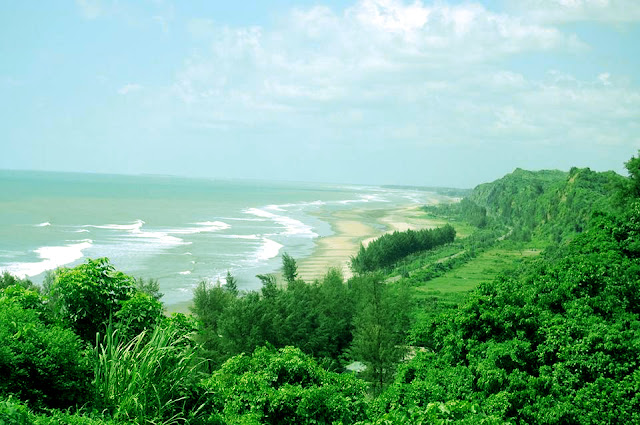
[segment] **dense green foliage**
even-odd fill
[[[416,231],[410,230],[399,232],[387,233],[372,241],[365,248],[362,244],[359,251],[355,256],[351,258],[351,267],[353,271],[358,273],[371,272],[383,268],[391,266],[399,260],[413,253],[432,249],[439,246],[452,242],[455,238],[455,230],[451,225],[447,225],[440,228],[432,229],[424,229]]]
[[[627,246],[640,229],[640,208],[636,202],[631,213],[620,217],[602,214],[593,219],[587,231],[568,244],[531,263],[516,274],[485,284],[457,310],[447,311],[431,321],[415,324],[413,331],[413,343],[427,349],[404,367],[394,385],[385,395],[386,406],[423,407],[428,403],[461,400],[479,404],[485,413],[526,423],[638,423],[640,410],[638,362],[640,358],[640,262],[637,248]]]
[[[284,288],[278,288],[272,275],[264,278],[265,285],[260,293],[252,292],[241,295],[226,290],[224,286],[202,282],[195,291],[193,313],[201,320],[202,326],[198,339],[206,349],[211,371],[232,356],[242,353],[253,352],[256,348],[268,343],[275,347],[295,346],[319,358],[326,358],[335,363],[351,343],[352,321],[355,300],[353,293],[344,283],[342,275],[337,270],[330,270],[322,280],[314,284],[307,284],[301,281],[293,281]]]
[[[626,163],[631,178],[573,168],[569,173],[516,171],[501,180],[475,188],[467,201],[425,210],[473,225],[477,231],[457,241],[452,226],[429,231],[393,233],[373,242],[353,259],[359,274],[345,282],[340,272],[331,269],[324,278],[310,284],[298,279],[295,259],[283,255],[283,284],[273,275],[259,275],[264,287],[258,292],[239,292],[235,278],[228,272],[224,285],[202,282],[194,292],[193,316],[163,317],[158,282],[137,280],[114,270],[106,259],[91,260],[72,269],[60,269],[48,276],[42,291],[29,282],[4,273],[0,280],[0,424],[193,424],[330,423],[593,424],[640,423],[640,168],[640,156]],[[438,276],[475,260],[486,249],[504,253],[504,246],[530,247],[512,239],[547,245],[542,255],[528,257],[493,280],[480,283],[473,292],[442,307],[436,298],[419,297],[421,287]],[[346,364],[357,361],[367,367],[357,375],[344,373]]]
[[[397,363],[402,357],[404,349],[405,333],[409,326],[408,315],[410,311],[410,304],[407,293],[401,286],[398,291],[393,291],[391,287],[384,282],[381,275],[374,274],[353,278],[352,283],[357,301],[354,322],[353,342],[350,351],[352,358],[360,360],[366,367],[362,376],[371,382],[374,394],[380,393],[384,387],[393,377]]]
[[[228,360],[202,384],[207,391],[207,411],[212,412],[208,421],[213,424],[297,424],[306,423],[329,424],[338,422],[343,423],[352,423],[365,417],[366,399],[366,388],[363,382],[349,375],[328,372],[317,364],[311,357],[292,347],[288,347],[277,351],[266,348],[259,348],[251,355],[239,355]]]
[[[499,222],[512,227],[514,238],[527,240],[534,236],[558,243],[568,236],[583,231],[594,209],[608,209],[616,192],[615,188],[622,184],[623,178],[613,172],[598,173],[586,168],[582,169],[572,168],[569,173],[554,171],[544,171],[532,172],[519,169],[497,181],[477,186],[468,198],[480,207],[486,208],[488,216],[492,217]]]
[[[90,367],[82,354],[83,346],[79,337],[70,330],[48,323],[37,303],[41,303],[40,297],[35,293],[16,285],[5,289],[0,295],[0,377],[0,395],[13,394],[37,407],[50,407],[65,408],[87,400],[90,392]]]
[[[57,270],[53,283],[49,289],[51,298],[57,317],[72,329],[86,341],[93,341],[97,332],[104,332],[105,325],[109,320],[121,307],[121,303],[131,298],[134,292],[134,280],[121,272],[116,271],[106,258],[94,260],[89,259],[86,264],[80,265],[72,269],[61,268]]]

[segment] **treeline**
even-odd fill
[[[298,278],[295,260],[285,254],[282,262],[286,285],[277,285],[273,275],[259,275],[264,284],[260,291],[239,292],[235,278],[228,273],[225,285],[202,282],[194,292],[193,317],[178,314],[165,318],[156,282],[136,280],[114,269],[107,259],[90,260],[72,269],[59,269],[47,278],[43,289],[5,273],[0,283],[0,423],[74,424],[169,423],[214,424],[238,423],[353,423],[367,418],[367,392],[379,393],[393,378],[409,326],[410,300],[401,287],[385,285],[382,275],[362,275],[345,282],[340,272],[331,269],[323,279],[308,284]],[[361,375],[370,385],[355,376],[340,373],[355,359],[367,365]]]
[[[366,248],[361,244],[359,251],[356,255],[351,258],[351,267],[354,272],[359,273],[369,272],[388,267],[405,257],[416,252],[429,250],[442,245],[453,242],[456,233],[454,228],[450,225],[446,225],[442,227],[434,229],[423,229],[415,231],[410,229],[406,231],[389,233],[383,235],[369,243]]]
[[[459,202],[447,203],[443,204],[431,205],[422,207],[423,211],[436,215],[441,218],[446,218],[453,221],[463,221],[479,228],[484,228],[488,226],[490,222],[486,208],[478,205],[468,198],[464,198]]]
[[[260,292],[254,291],[239,293],[225,285],[202,282],[194,292],[193,312],[202,324],[196,339],[204,349],[202,354],[208,364],[208,370],[212,371],[232,356],[251,352],[266,344],[278,348],[294,346],[321,361],[329,370],[343,371],[346,364],[355,360],[362,361],[371,367],[364,375],[374,384],[374,391],[380,390],[391,377],[401,353],[396,347],[402,345],[409,327],[410,301],[406,287],[385,285],[381,274],[357,276],[345,282],[340,272],[332,268],[322,279],[309,284],[297,279],[295,261],[285,254],[284,264],[289,266],[289,281],[283,286],[276,285],[274,277],[262,275],[263,285]],[[368,333],[373,322],[376,326],[375,347],[366,347],[372,340]]]
[[[630,190],[640,182],[640,173],[632,173],[632,178],[625,181],[618,194],[626,201],[595,210],[582,232],[564,244],[551,247],[536,260],[526,263],[516,272],[483,284],[457,309],[444,311],[416,322],[411,331],[410,343],[422,348],[415,358],[401,367],[395,382],[379,399],[378,409],[382,417],[394,423],[413,422],[434,403],[455,412],[460,423],[592,424],[640,423],[640,410],[638,362],[640,358],[640,233],[640,198]],[[639,165],[640,160],[633,158],[630,165]]]
[[[494,182],[478,185],[467,199],[478,206],[486,209],[488,217],[513,228],[512,239],[525,241],[535,238],[556,243],[584,230],[594,209],[608,209],[618,201],[619,188],[624,184],[624,178],[613,172],[595,172],[587,168],[580,169],[573,167],[569,173],[557,171],[542,171],[532,172],[519,169]]]

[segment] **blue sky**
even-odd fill
[[[0,168],[140,174],[148,173],[220,178],[274,179],[349,183],[439,185],[468,187],[500,177],[518,167],[530,169],[569,168],[574,165],[623,172],[623,162],[640,150],[640,0],[523,0],[406,2],[401,0],[218,2],[80,0],[76,2],[1,2],[0,9]]]

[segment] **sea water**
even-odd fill
[[[249,290],[261,287],[255,274],[275,272],[281,266],[281,253],[286,252],[297,259],[311,255],[316,238],[331,234],[330,225],[319,219],[325,211],[353,208],[378,208],[425,203],[435,195],[422,191],[386,189],[380,187],[309,183],[193,179],[161,176],[133,176],[19,171],[0,171],[0,270],[41,283],[47,270],[79,264],[87,258],[108,257],[116,268],[132,276],[158,279],[167,305],[191,300],[193,288],[202,280],[223,281],[228,270],[238,278],[238,288]]]

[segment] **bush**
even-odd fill
[[[202,385],[208,392],[208,408],[214,412],[209,419],[210,423],[256,423],[279,424],[319,423],[352,423],[365,417],[365,406],[366,384],[351,375],[341,375],[324,370],[310,357],[293,347],[287,347],[277,351],[263,347],[256,349],[252,356],[242,355],[231,358]]]
[[[71,330],[63,329],[58,326],[47,326],[40,318],[36,310],[23,308],[18,302],[3,295],[0,299],[0,376],[0,396],[13,394],[36,407],[65,408],[83,403],[88,400],[91,393],[90,386],[90,369],[83,354],[83,345],[78,337]]]

